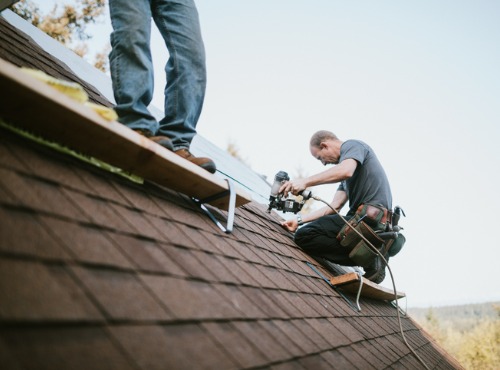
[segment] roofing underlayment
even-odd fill
[[[140,184],[28,139],[2,125],[0,135],[0,367],[6,369],[380,369],[388,368],[422,369],[423,365],[403,341],[395,307],[387,301],[361,298],[361,312],[352,307],[353,294],[342,294],[324,281],[333,275],[296,246],[291,235],[279,226],[280,215],[267,213],[265,204],[253,201],[236,209],[233,233],[226,234],[186,195],[147,181]],[[41,48],[28,36],[0,17],[0,58],[18,66],[34,67],[52,76],[80,83],[95,102],[111,105],[106,98]],[[409,317],[402,314],[401,323],[408,343],[430,369],[457,369],[461,366]],[[208,206],[218,219],[225,220],[228,212]],[[40,116],[41,127],[52,117]]]

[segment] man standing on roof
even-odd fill
[[[215,163],[209,158],[194,157],[189,150],[191,142],[196,134],[196,127],[203,105],[206,86],[206,75],[205,52],[198,15],[194,0],[109,0],[111,21],[113,28],[111,39],[112,50],[109,56],[111,74],[116,105],[115,109],[121,123],[186,159],[212,173],[216,171]],[[167,80],[165,91],[164,117],[159,123],[148,110],[153,94],[153,66],[150,47],[151,19],[155,22],[166,44],[169,54],[165,69]]]
[[[334,210],[339,210],[349,201],[350,208],[344,219],[356,222],[355,226],[360,222],[360,218],[364,216],[363,221],[370,224],[374,231],[383,231],[386,227],[392,206],[392,198],[390,186],[385,172],[371,147],[359,140],[340,141],[334,133],[327,131],[318,131],[310,139],[310,152],[317,159],[321,161],[323,165],[334,164],[335,166],[324,171],[306,178],[285,182],[281,187],[279,192],[285,194],[291,193],[297,195],[308,187],[324,184],[339,183],[339,186],[330,205]],[[344,266],[360,266],[359,259],[354,258],[351,253],[353,249],[352,245],[343,245],[340,235],[341,229],[346,230],[347,226],[340,216],[326,206],[308,214],[282,222],[282,226],[288,230],[295,233],[295,242],[310,255],[321,257]],[[363,267],[365,271],[364,277],[378,283],[385,278],[385,266],[381,258],[370,258],[368,263]],[[375,214],[376,220],[369,220]],[[300,228],[303,223],[308,223]]]

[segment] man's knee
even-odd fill
[[[304,248],[306,243],[306,240],[310,239],[310,234],[307,230],[307,226],[303,226],[303,227],[296,230],[294,238],[295,243],[299,246],[299,247]]]
[[[314,238],[314,232],[307,227],[307,225],[296,230],[295,233],[294,240],[297,245],[304,250],[306,250],[312,247],[311,243],[312,245]]]

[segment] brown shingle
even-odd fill
[[[260,319],[269,317],[267,313],[260,303],[262,302],[248,291],[256,288],[247,288],[230,285],[226,285],[218,284],[213,287],[240,312],[242,317],[249,319]]]
[[[257,282],[258,286],[265,288],[274,288],[278,287],[258,268],[262,266],[254,264],[241,260],[237,260],[236,263],[240,268],[246,272],[246,274],[252,276],[253,280]]]
[[[203,324],[204,329],[219,343],[222,348],[230,349],[231,357],[234,358],[237,363],[239,368],[246,368],[262,366],[266,364],[267,360],[254,344],[244,336],[239,333],[231,323],[220,323],[207,323]]]
[[[128,356],[119,348],[114,343],[109,337],[106,329],[95,327],[71,327],[9,328],[0,330],[0,342],[4,342],[2,346],[11,354],[18,366],[12,369],[44,369],[48,370],[61,369],[86,370],[90,369],[101,370],[108,370],[112,369],[121,370],[136,369],[133,363],[131,364]],[[0,361],[3,365],[3,358],[0,350]]]
[[[337,369],[334,365],[328,363],[322,355],[323,354],[316,354],[314,355],[308,356],[304,358],[299,359],[299,363],[306,369],[316,369],[320,370]],[[341,369],[339,368],[339,370],[343,370]]]
[[[27,170],[25,172],[46,180],[68,187],[76,189],[82,189],[82,182],[80,177],[73,171],[74,165],[77,161],[67,156],[51,151],[47,148],[37,148],[37,151],[30,150],[26,148],[20,147],[16,149],[15,155]]]
[[[276,298],[281,297],[277,291],[273,290],[268,290],[249,287],[250,288],[243,288],[248,296],[255,302],[258,304],[259,308],[265,311],[268,317],[273,318],[282,318],[289,317],[288,308],[284,308]],[[277,298],[281,300],[281,302],[285,302],[282,298]]]
[[[370,360],[374,360],[371,358],[369,360],[361,356],[361,355],[354,350],[354,348],[349,346],[350,347],[342,347],[338,349],[338,352],[344,356],[345,358],[349,358],[349,361],[353,364],[355,368],[360,369],[377,369],[374,365]]]
[[[81,170],[76,173],[81,180],[81,187],[86,190],[83,192],[94,197],[103,199],[126,205],[127,201],[120,192],[118,192],[113,184],[114,181],[118,181],[117,176],[110,176],[110,174],[100,173],[96,173],[96,171],[83,171]]]
[[[223,255],[229,257],[240,259],[244,258],[238,250],[232,246],[233,239],[224,235],[219,234],[217,235],[211,233],[207,233],[203,235],[208,239],[210,244],[217,248],[218,252]]]
[[[355,329],[351,324],[351,319],[347,320],[346,318],[330,318],[328,319],[336,329],[349,339],[350,343],[355,343],[364,339],[363,333]]]
[[[293,320],[293,324],[308,338],[314,343],[315,347],[318,351],[323,351],[331,349],[331,347],[324,337],[319,333],[305,320]]]
[[[48,233],[40,222],[40,218],[30,212],[22,210],[0,208],[0,247],[0,251],[10,254],[31,256],[36,257],[60,260],[68,259],[69,255],[53,237]]]
[[[154,224],[157,228],[169,242],[169,243],[188,248],[193,248],[193,243],[187,232],[191,231],[184,225],[178,224],[174,222],[163,219],[155,219]]]
[[[376,361],[376,368],[381,368],[386,367],[390,364],[386,357],[378,347],[378,346],[374,345],[375,343],[371,341],[365,341],[357,343],[354,345],[358,353],[360,353],[363,357],[373,359],[374,364]]]
[[[302,312],[286,298],[284,292],[277,290],[266,290],[266,292],[269,297],[276,305],[281,311],[285,312],[286,316],[290,318],[300,318],[304,317]]]
[[[28,169],[24,163],[18,159],[18,156],[14,154],[18,148],[16,148],[14,152],[8,148],[10,147],[6,139],[8,138],[10,139],[13,135],[12,133],[8,133],[2,130],[2,136],[0,139],[0,165],[6,169],[12,169],[20,171],[25,171]]]
[[[345,357],[337,350],[333,350],[331,351],[323,352],[320,356],[329,364],[330,368],[338,370],[347,370],[356,369],[355,365],[349,361],[349,359]]]
[[[109,187],[110,192],[119,194],[120,198],[127,202],[125,203],[119,202],[120,204],[130,206],[135,209],[142,212],[159,217],[165,217],[166,213],[158,205],[148,193],[146,189],[141,185],[122,186],[118,183],[111,183]]]
[[[282,361],[287,359],[293,357],[289,350],[283,346],[283,344],[278,341],[275,335],[267,330],[260,321],[251,322],[239,321],[233,323],[233,324],[242,336],[246,337],[249,341],[255,345],[258,349],[269,361],[273,362]]]
[[[223,349],[203,328],[195,324],[182,324],[165,326],[126,326],[114,327],[110,330],[128,354],[136,361],[139,368],[153,370],[158,369],[181,370],[198,368],[203,369],[235,369],[236,365]]]
[[[267,332],[272,334],[275,339],[282,347],[286,348],[287,352],[293,357],[299,357],[303,355],[303,351],[301,347],[295,343],[295,341],[287,335],[287,333],[281,329],[281,327],[275,324],[275,321],[271,320],[262,320],[258,322],[264,327]]]
[[[100,198],[76,192],[70,191],[67,194],[71,199],[73,203],[77,205],[81,211],[80,219],[85,218],[89,222],[101,227],[103,227],[127,233],[133,233],[137,231],[123,219],[109,206],[109,202]]]
[[[331,348],[335,348],[346,345],[350,344],[351,342],[343,333],[341,330],[332,324],[332,320],[324,319],[307,319],[307,323],[317,331],[329,344]]]
[[[258,285],[254,278],[249,275],[237,264],[237,260],[231,258],[227,258],[223,256],[215,255],[213,256],[228,269],[235,278],[235,281],[240,284],[247,285],[258,286]]]
[[[125,268],[132,268],[131,264],[124,256],[111,242],[106,236],[106,233],[99,229],[71,222],[56,219],[48,217],[44,217],[42,221],[46,227],[54,233],[60,244],[65,246],[66,248],[74,257],[78,261],[86,263],[99,264]]]
[[[90,295],[97,301],[101,310],[105,312],[108,318],[115,320],[156,321],[169,319],[171,316],[148,291],[135,274],[104,269],[75,267],[72,269],[85,286]]]
[[[294,286],[286,277],[280,270],[275,267],[271,267],[259,265],[255,265],[256,268],[274,284],[267,287],[273,288],[276,287],[281,290],[285,290],[294,291],[296,290]]]
[[[299,356],[303,356],[307,354],[316,352],[318,349],[315,343],[303,332],[294,323],[294,321],[290,320],[274,320],[273,322],[289,339],[295,343],[300,350],[300,352],[298,352]]]
[[[304,367],[300,362],[296,360],[293,360],[289,361],[277,364],[274,364],[268,368],[271,370],[304,370],[308,369]]]
[[[182,266],[183,270],[191,277],[211,281],[217,280],[214,274],[195,256],[194,251],[169,245],[162,245],[162,247],[167,256],[173,260],[177,265]]]
[[[161,240],[162,237],[160,231],[144,217],[143,213],[133,209],[119,205],[113,204],[107,205],[121,218],[125,220],[127,224],[131,225],[131,231],[133,230],[134,234],[139,235],[144,238],[149,238],[155,240]]]
[[[189,320],[214,319],[242,317],[241,315],[233,305],[214,289],[213,285],[205,282],[187,280],[163,276],[151,276],[143,275],[142,278],[145,283],[162,303],[169,309],[177,319]]]
[[[189,275],[167,255],[159,244],[152,241],[130,236],[114,233],[106,233],[117,247],[128,257],[131,262],[137,269],[150,272],[165,273],[180,276],[187,276]]]
[[[75,206],[63,193],[63,189],[56,184],[39,180],[39,179],[19,174],[0,168],[0,183],[3,188],[12,190],[20,205],[35,211],[43,212],[58,216],[76,219],[81,219],[80,211]]]
[[[233,284],[238,283],[238,280],[225,264],[223,264],[215,255],[199,251],[191,251],[192,255],[198,260],[203,267],[207,269],[214,278],[211,280],[218,282],[232,283]]]
[[[0,317],[2,322],[15,321],[26,321],[30,322],[37,321],[64,321],[102,321],[101,315],[64,267],[48,265],[32,262],[5,259],[0,259],[0,297]]]
[[[318,312],[314,308],[307,304],[307,302],[302,298],[303,294],[291,292],[283,291],[282,294],[290,303],[294,307],[296,308],[300,317],[318,317]]]

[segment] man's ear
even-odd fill
[[[321,148],[319,149],[323,149],[328,147],[328,144],[327,143],[323,141],[324,142],[321,142],[319,147]]]

